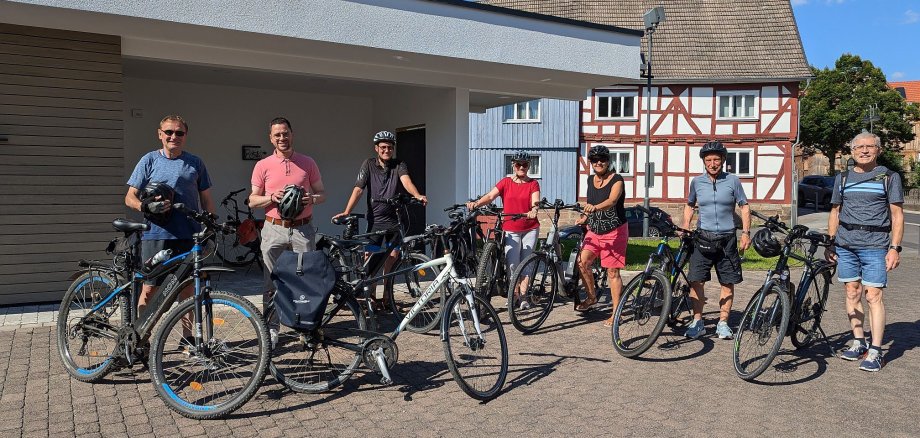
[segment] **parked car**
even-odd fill
[[[663,230],[674,224],[670,215],[657,207],[650,207],[657,217],[661,219],[650,219],[649,224],[649,237],[659,237]],[[635,206],[625,208],[627,222],[629,229],[629,237],[642,237],[643,213]],[[560,239],[580,239],[583,235],[584,229],[581,225],[576,225],[560,230]]]
[[[804,206],[809,203],[815,204],[816,209],[822,206],[829,207],[835,179],[836,178],[832,176],[811,175],[805,177],[799,182],[798,191],[799,206]]]

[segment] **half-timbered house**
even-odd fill
[[[654,81],[649,96],[644,80],[622,82],[589,91],[584,101],[569,103],[578,107],[580,126],[577,142],[579,153],[574,163],[541,163],[543,180],[557,177],[556,167],[576,166],[578,179],[568,183],[579,199],[583,199],[590,170],[586,157],[587,149],[598,144],[610,148],[616,170],[625,177],[627,203],[641,202],[645,195],[647,114],[651,116],[651,137],[648,159],[653,163],[655,176],[647,192],[653,204],[675,208],[685,201],[690,178],[705,172],[698,154],[703,144],[711,140],[723,141],[729,152],[725,169],[739,176],[751,203],[769,204],[761,208],[786,211],[792,200],[792,148],[798,133],[798,107],[799,81],[811,76],[789,0],[742,0],[731,2],[708,0],[665,1],[665,19],[653,34],[652,72]],[[644,12],[662,2],[634,0],[612,2],[489,0],[489,4],[642,30]],[[643,55],[647,52],[648,37],[642,37]],[[541,124],[565,123],[542,118]],[[636,68],[643,69],[643,62],[636,59]]]

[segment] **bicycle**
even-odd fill
[[[261,314],[248,300],[230,292],[211,290],[209,274],[215,272],[233,272],[228,268],[203,265],[205,245],[219,232],[232,232],[232,227],[217,224],[212,215],[189,210],[181,204],[174,204],[173,209],[204,225],[204,231],[195,234],[193,250],[172,257],[148,267],[140,259],[140,238],[150,225],[121,219],[113,221],[114,228],[125,235],[110,242],[107,252],[114,255],[112,264],[81,260],[80,267],[60,306],[56,328],[58,351],[65,370],[74,378],[83,382],[97,382],[117,367],[131,367],[148,355],[149,367],[156,392],[169,408],[189,418],[206,419],[221,417],[236,410],[255,394],[266,372],[269,356],[269,335]],[[144,280],[164,277],[165,281],[141,315],[136,313],[136,300]],[[194,296],[174,305],[182,289],[194,284]]]
[[[279,340],[270,365],[271,372],[280,383],[297,392],[315,393],[327,391],[345,382],[360,364],[381,375],[381,384],[388,385],[393,383],[389,370],[398,361],[397,337],[444,287],[457,290],[440,309],[440,334],[448,367],[456,382],[467,395],[480,400],[488,400],[497,396],[507,376],[508,356],[505,334],[497,313],[490,303],[475,294],[467,279],[458,274],[451,251],[446,251],[442,257],[376,277],[362,279],[355,284],[337,280],[329,304],[317,329],[306,331],[296,331],[298,335]],[[392,332],[382,333],[375,330],[373,306],[365,300],[363,309],[358,299],[367,284],[416,271],[436,268],[440,271],[432,283],[428,285]],[[406,238],[407,242],[439,239],[446,248],[446,236],[449,231],[440,226],[429,226],[425,234]],[[327,251],[348,244],[327,236],[319,236],[317,247]]]
[[[551,312],[557,295],[565,295],[574,299],[576,308],[587,295],[584,279],[580,275],[575,275],[580,258],[583,239],[576,244],[567,267],[562,266],[565,260],[562,256],[562,251],[559,239],[558,221],[562,210],[582,211],[581,207],[577,204],[566,205],[560,198],[551,204],[544,198],[538,206],[542,209],[553,209],[553,216],[550,230],[543,244],[523,260],[512,275],[507,291],[509,316],[513,326],[523,333],[528,334],[539,329]],[[595,293],[599,294],[606,277],[606,270],[594,276]],[[516,286],[524,280],[528,281],[526,290],[519,295]]]
[[[691,289],[684,270],[694,248],[694,231],[681,228],[662,220],[661,239],[655,252],[650,254],[644,270],[628,282],[625,286],[619,303],[614,311],[611,330],[612,342],[615,350],[624,357],[633,358],[645,353],[657,340],[666,324],[675,329],[679,329],[687,325],[692,319],[692,304],[689,293]],[[649,216],[651,220],[660,219],[661,212],[654,212],[641,206],[636,206],[640,211]],[[675,254],[668,241],[676,237],[681,240]]]
[[[444,209],[451,221],[448,227],[450,231],[448,243],[456,257],[455,266],[462,277],[472,277],[476,275],[479,261],[478,243],[486,240],[477,218],[485,212],[489,212],[495,206],[487,206],[472,210],[466,209],[466,204],[456,204]],[[439,249],[432,248],[434,253]]]
[[[241,210],[234,196],[247,190],[243,188],[229,193],[219,204],[229,212],[226,224],[235,228],[236,232],[231,234],[221,234],[218,238],[216,253],[218,258],[228,265],[239,268],[248,266],[254,263],[259,267],[260,271],[264,269],[260,245],[261,241],[260,231],[264,225],[264,219],[255,219],[247,197],[244,201],[247,210]],[[245,219],[241,219],[241,214],[245,215]]]
[[[486,210],[486,214],[493,215],[497,218],[493,227],[489,232],[479,256],[476,274],[476,293],[485,300],[489,300],[495,296],[499,296],[508,288],[508,278],[511,273],[507,271],[504,249],[506,236],[502,228],[504,219],[513,220],[526,218],[527,214],[508,214],[502,213],[497,209],[492,210]]]
[[[428,256],[418,251],[415,243],[405,241],[405,233],[408,225],[403,216],[407,217],[407,207],[411,205],[422,205],[420,201],[406,195],[401,194],[391,199],[375,199],[371,201],[386,203],[397,208],[397,224],[395,231],[399,236],[389,241],[385,240],[379,245],[371,244],[368,239],[373,237],[391,235],[395,230],[386,230],[357,234],[358,221],[364,215],[352,214],[333,219],[334,224],[346,226],[341,236],[345,239],[331,249],[333,264],[338,272],[352,283],[374,276],[381,271],[390,252],[394,250],[399,250],[399,257],[392,267],[391,272],[424,263],[431,260]],[[398,276],[389,276],[384,279],[383,308],[377,310],[389,310],[398,322],[415,303],[427,284],[433,280],[439,272],[436,268],[411,272],[405,272]],[[440,316],[440,306],[444,301],[446,292],[442,291],[428,302],[427,306],[413,318],[407,328],[410,332],[421,333],[428,332],[436,326]],[[373,302],[377,298],[371,296],[374,282],[367,282],[361,298]]]
[[[826,247],[833,244],[829,235],[810,231],[806,226],[798,225],[789,228],[776,217],[766,217],[752,210],[752,215],[764,221],[764,226],[771,231],[785,234],[782,250],[773,269],[768,271],[763,285],[747,304],[736,332],[733,353],[733,361],[736,372],[742,380],[753,381],[768,368],[779,351],[784,337],[789,336],[796,350],[812,345],[819,334],[833,357],[835,353],[820,323],[825,310],[831,276],[836,268],[834,263],[813,257],[819,246]],[[805,265],[797,288],[791,283],[788,262],[790,258],[801,262]],[[797,240],[807,240],[810,244],[804,256],[793,252]]]

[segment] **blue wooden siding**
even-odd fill
[[[579,138],[579,102],[548,99],[540,99],[541,117],[539,123],[504,123],[503,107],[488,109],[485,114],[470,113],[470,163],[469,196],[475,196],[488,192],[500,178],[505,177],[504,156],[520,149],[541,157],[540,183],[542,195],[550,200],[562,199],[566,202],[576,201],[578,144]]]

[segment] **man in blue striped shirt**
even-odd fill
[[[857,163],[853,169],[837,176],[831,201],[833,206],[829,217],[828,234],[835,237],[835,246],[828,249],[828,259],[837,261],[838,280],[846,286],[846,307],[854,338],[852,345],[839,356],[852,362],[862,358],[860,369],[872,372],[880,370],[883,364],[881,348],[885,325],[885,310],[882,293],[887,284],[887,273],[899,265],[900,242],[903,236],[903,190],[900,175],[876,163],[881,151],[879,136],[863,131],[851,141],[852,156]],[[863,328],[864,314],[861,298],[865,294],[871,316],[871,344],[866,342]]]

